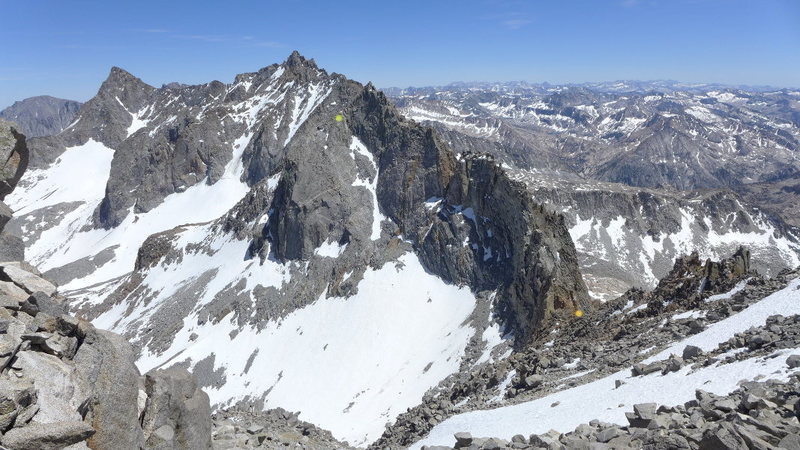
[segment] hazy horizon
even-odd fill
[[[35,19],[10,22],[1,32],[7,62],[0,67],[0,109],[29,96],[44,95],[83,101],[92,97],[112,66],[122,67],[154,87],[171,82],[198,84],[216,80],[230,83],[234,75],[283,61],[294,48],[330,72],[337,72],[364,83],[371,81],[378,87],[441,86],[460,80],[468,82],[505,82],[523,80],[532,83],[570,84],[635,80],[676,80],[680,82],[793,88],[800,87],[800,58],[790,56],[800,47],[800,3],[786,0],[769,0],[755,3],[742,0],[621,0],[536,3],[516,0],[476,0],[456,3],[411,1],[386,4],[360,1],[341,3],[244,1],[233,6],[198,8],[193,2],[179,1],[167,4],[145,1],[133,5],[84,2],[16,2],[5,6],[9,16]]]

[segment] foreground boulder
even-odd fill
[[[93,327],[89,322],[64,314],[59,301],[40,291],[30,295],[11,281],[0,294],[0,426],[0,443],[7,449],[56,449],[82,443],[80,448],[105,449],[211,449],[211,425],[209,399],[198,387],[196,379],[184,369],[156,370],[142,377],[134,363],[135,357],[133,348],[122,336]],[[1,272],[11,266],[0,266]],[[18,265],[14,270],[23,271]]]
[[[11,193],[27,168],[29,156],[25,136],[18,131],[17,127],[14,123],[0,119],[0,200],[4,200],[5,196]]]
[[[153,449],[172,449],[176,448],[199,449],[211,447],[211,414],[208,396],[198,387],[197,380],[185,369],[178,367],[173,367],[163,370],[154,370],[145,374],[145,386],[147,400],[142,419],[146,447]]]
[[[102,330],[98,330],[86,322],[80,322],[79,329],[83,342],[75,357],[76,370],[87,383],[85,410],[85,418],[98,432],[88,440],[91,448],[136,448],[142,446],[143,438],[142,430],[138,423],[138,409],[137,402],[139,393],[138,384],[139,374],[135,365],[133,349],[125,339],[118,335]]]

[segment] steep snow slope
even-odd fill
[[[561,432],[572,431],[577,425],[596,419],[603,421],[623,424],[627,423],[625,412],[634,404],[652,402],[669,405],[678,404],[695,398],[695,390],[699,389],[718,394],[726,394],[736,389],[738,381],[764,376],[784,380],[796,369],[788,369],[785,361],[788,356],[800,353],[800,348],[790,348],[777,351],[765,357],[757,357],[726,364],[718,363],[694,370],[689,366],[665,375],[658,373],[633,378],[630,369],[623,370],[598,380],[527,402],[491,410],[475,411],[451,417],[433,428],[429,435],[412,447],[416,449],[424,445],[451,445],[454,432],[468,431],[477,436],[493,436],[509,439],[516,434],[524,435],[545,433],[551,429]],[[696,345],[708,351],[750,326],[763,324],[767,317],[774,314],[787,315],[800,314],[800,279],[795,279],[784,288],[738,313],[711,325],[704,331],[672,345],[646,361],[662,360],[672,354],[680,354],[686,345]],[[617,388],[614,383],[619,379],[626,383]]]
[[[380,436],[386,423],[408,408],[419,403],[425,391],[459,368],[466,345],[474,331],[465,321],[475,306],[475,299],[468,289],[452,286],[425,272],[414,254],[408,253],[376,270],[370,269],[365,273],[357,294],[348,298],[322,296],[315,302],[284,317],[258,326],[240,326],[231,314],[216,322],[198,320],[204,305],[208,304],[220,288],[209,285],[169,348],[157,354],[147,351],[138,362],[143,371],[171,361],[191,360],[196,373],[202,361],[212,361],[215,371],[224,370],[224,384],[206,387],[212,403],[217,406],[231,405],[242,399],[261,399],[267,408],[280,407],[301,413],[300,418],[330,430],[336,438],[363,446]],[[150,269],[144,283],[152,290],[174,285],[176,290],[187,283],[187,270],[217,270],[214,283],[221,286],[237,279],[281,286],[280,267],[274,263],[261,266],[251,261],[232,265],[247,247],[225,242],[230,246],[211,256],[189,254],[183,264]],[[164,290],[148,304],[137,304],[121,321],[119,310],[111,310],[94,321],[100,326],[125,332],[147,320],[146,315],[166,313],[172,305],[174,291]],[[201,227],[191,233],[201,237],[206,230]]]
[[[133,268],[137,250],[149,235],[186,223],[206,222],[224,214],[248,192],[248,186],[239,180],[243,172],[240,160],[244,142],[236,142],[233,157],[225,169],[223,177],[213,185],[201,182],[182,192],[168,195],[161,204],[149,212],[138,214],[131,212],[119,226],[109,230],[84,228],[91,225],[92,216],[103,197],[113,151],[91,140],[83,146],[68,149],[54,165],[46,169],[34,171],[22,181],[32,189],[20,190],[10,203],[22,216],[37,209],[64,202],[83,201],[82,205],[45,231],[27,250],[27,259],[44,271],[61,267],[73,262],[92,257],[105,249],[111,248],[114,255],[112,259],[93,272],[77,278],[61,288],[66,291],[83,288],[117,278],[130,272]],[[77,173],[85,174],[89,182],[79,184],[80,190],[73,189],[71,179]],[[35,216],[29,214],[25,219],[33,220]]]

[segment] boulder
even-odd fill
[[[662,371],[662,374],[666,374],[671,372],[675,372],[679,371],[684,364],[684,360],[676,355],[671,355],[668,359]]]
[[[175,449],[198,450],[211,448],[211,414],[208,396],[198,387],[196,379],[183,368],[173,367],[167,369],[154,370],[145,374],[145,389],[148,397],[142,419],[142,424],[145,440],[145,446],[150,449]]]
[[[25,257],[25,247],[24,243],[20,237],[4,232],[0,232],[0,261],[22,261]]]
[[[86,322],[80,322],[78,331],[83,337],[83,342],[74,357],[76,370],[88,384],[85,420],[92,425],[96,432],[89,440],[89,447],[107,449],[140,448],[144,443],[143,435],[138,419],[138,385],[139,373],[134,363],[135,359],[132,347],[122,336],[106,331],[96,329]]]
[[[11,429],[0,439],[0,443],[9,450],[58,450],[83,441],[90,437],[95,432],[90,425],[80,421],[62,421],[49,423],[31,423],[24,427]]]
[[[0,306],[12,309],[19,309],[19,303],[27,299],[29,294],[15,284],[9,281],[0,281],[0,297],[3,301]]]
[[[473,438],[471,434],[467,432],[458,432],[460,433],[455,433],[454,437],[456,441],[456,448],[468,447],[473,443]]]
[[[702,349],[698,347],[691,345],[687,345],[684,349],[682,353],[682,358],[685,360],[691,360],[696,358],[704,353]]]
[[[0,201],[0,230],[6,227],[5,226],[11,219],[13,215],[13,212],[8,205],[4,202]]]
[[[711,449],[744,450],[749,449],[743,438],[736,433],[731,423],[721,423],[705,431],[699,445],[701,449]]]
[[[56,317],[67,314],[67,309],[65,305],[45,293],[37,290],[36,292],[32,293],[21,306],[22,310],[33,316],[36,316],[27,311],[41,312]]]
[[[789,368],[796,368],[800,367],[800,355],[792,355],[787,358],[786,362]]]
[[[55,285],[35,274],[25,270],[17,265],[5,265],[0,268],[0,277],[15,284],[23,289],[29,294],[36,292],[42,292],[49,296],[55,295],[57,289]]]
[[[26,379],[33,383],[33,387],[38,391],[38,402],[40,409],[37,415],[37,422],[79,421],[83,419],[77,411],[79,405],[84,399],[82,392],[86,387],[70,365],[51,355],[36,351],[20,351],[17,356],[16,366],[20,368]]]
[[[526,377],[525,377],[524,381],[525,385],[529,388],[535,388],[539,386],[543,383],[544,379],[542,375],[534,374],[535,375],[530,375]]]

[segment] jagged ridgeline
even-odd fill
[[[512,181],[491,157],[479,154],[456,155],[431,129],[404,119],[379,91],[319,68],[295,52],[286,62],[237,76],[233,84],[151,86],[115,67],[95,97],[82,106],[74,122],[57,136],[30,139],[32,167],[8,201],[17,212],[10,227],[25,239],[29,259],[59,285],[76,310],[100,327],[120,332],[139,347],[139,370],[178,365],[192,369],[216,406],[247,404],[299,411],[302,419],[331,430],[335,437],[359,445],[375,440],[389,423],[447,376],[490,358],[504,335],[522,347],[548,319],[590,307],[575,250],[562,216],[534,202],[523,183]]]

